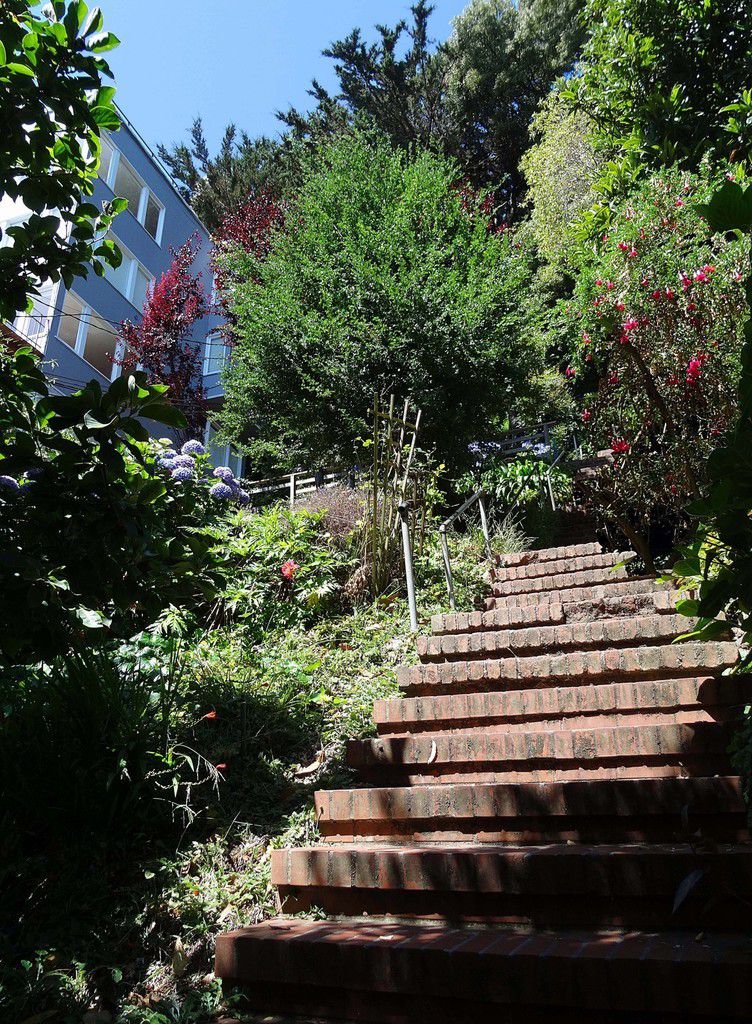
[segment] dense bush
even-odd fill
[[[233,317],[236,345],[226,381],[226,402],[219,419],[228,438],[247,447],[256,460],[290,468],[300,463],[353,462],[355,442],[365,434],[374,394],[409,387],[413,402],[423,409],[423,445],[436,444],[440,459],[462,459],[468,441],[504,416],[527,391],[530,379],[542,369],[542,354],[528,331],[517,296],[530,272],[528,256],[506,234],[489,231],[487,207],[470,191],[456,188],[457,169],[451,163],[425,152],[409,158],[378,139],[363,134],[342,139],[315,155],[300,193],[287,210],[288,230],[276,232],[268,255],[260,257],[239,247],[225,247],[218,263],[232,283],[223,300]]]
[[[741,282],[750,263],[747,243],[712,233],[702,215],[702,205],[714,188],[713,178],[666,170],[645,181],[622,205],[594,260],[582,265],[572,302],[567,303],[568,336],[577,356],[567,370],[575,390],[583,396],[584,431],[593,450],[611,449],[614,462],[597,477],[589,495],[601,511],[614,519],[645,555],[650,526],[662,521],[671,531],[687,499],[698,496],[707,476],[707,457],[734,420],[745,297]]]
[[[127,638],[154,620],[165,606],[203,598],[212,593],[207,543],[196,533],[197,519],[194,502],[179,480],[163,478],[140,417],[182,427],[184,418],[165,401],[165,387],[147,385],[143,372],[121,377],[103,393],[95,381],[70,397],[49,396],[44,376],[28,349],[14,356],[0,361],[0,658],[8,662],[45,660],[74,647],[86,646],[106,635]]]

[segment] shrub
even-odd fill
[[[49,396],[45,378],[28,350],[23,350],[12,359],[0,358],[0,659],[12,662],[48,660],[69,649],[83,647],[106,636],[129,637],[155,619],[165,606],[203,600],[213,592],[208,545],[195,531],[200,524],[191,494],[178,480],[163,478],[138,416],[180,427],[185,419],[165,401],[165,387],[148,385],[143,372],[121,377],[103,393],[96,381],[68,397]]]
[[[707,458],[735,416],[742,320],[747,306],[741,282],[750,260],[746,242],[714,234],[702,218],[700,206],[714,188],[713,178],[666,170],[648,180],[620,209],[611,230],[602,240],[596,260],[582,268],[567,315],[569,336],[577,354],[567,372],[576,392],[584,396],[581,415],[593,450],[610,449],[614,462],[600,473],[590,493],[593,503],[620,526],[648,561],[647,530],[657,522],[676,525],[684,502],[698,495],[707,471]]]
[[[229,286],[223,300],[233,320],[234,356],[226,375],[226,401],[219,420],[227,439],[247,448],[259,464],[352,463],[356,442],[369,434],[367,419],[375,393],[387,394],[407,383],[414,404],[423,409],[422,444],[437,447],[439,458],[465,459],[467,443],[508,411],[542,364],[542,352],[528,333],[517,293],[530,272],[528,255],[505,233],[490,232],[484,200],[456,187],[458,172],[452,163],[425,151],[411,158],[370,135],[356,134],[337,139],[311,159],[300,193],[287,210],[286,230],[272,233],[270,252],[260,256],[236,246],[225,246],[217,261]]]

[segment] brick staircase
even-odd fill
[[[672,592],[652,579],[627,577],[624,554],[603,553],[595,543],[500,557],[486,611],[434,616],[431,636],[418,640],[421,665],[398,670],[403,698],[375,702],[376,738],[350,742],[347,756],[371,788],[316,793],[315,801],[323,842],[318,847],[273,851],[272,874],[288,914],[321,907],[328,921],[282,918],[219,937],[216,975],[247,993],[250,1006],[264,1011],[389,1024],[472,1021],[643,1024],[752,1020],[752,858],[739,782],[726,754],[734,718],[749,696],[744,678],[721,675],[738,657],[732,642],[671,644],[689,622],[675,613]]]

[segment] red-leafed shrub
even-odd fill
[[[199,250],[199,240],[195,235],[177,250],[172,250],[173,261],[170,267],[148,291],[140,323],[127,320],[121,324],[120,332],[126,346],[120,364],[125,372],[141,366],[152,382],[169,385],[171,401],[180,408],[188,421],[187,434],[194,437],[202,430],[206,416],[202,376],[202,350],[191,337],[192,327],[210,312],[210,304],[204,289],[201,273],[193,274],[191,269]]]

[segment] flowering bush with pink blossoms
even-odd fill
[[[564,370],[581,402],[581,417],[590,447],[611,452],[612,461],[590,489],[590,496],[645,554],[650,525],[675,522],[683,505],[698,494],[704,480],[706,459],[734,419],[745,301],[743,283],[750,260],[747,242],[712,234],[700,210],[714,190],[713,180],[673,169],[652,177],[625,202],[578,278],[573,298],[565,307],[573,364]]]

